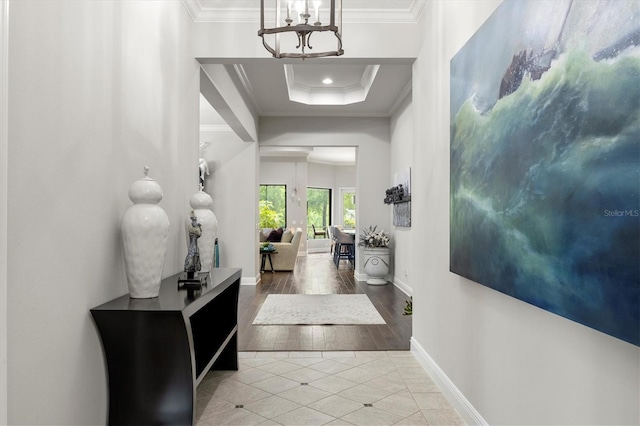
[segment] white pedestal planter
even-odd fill
[[[386,278],[389,273],[389,250],[388,246],[383,248],[364,248],[363,252],[364,258],[364,270],[368,277],[367,284],[374,285],[383,285],[387,284]]]
[[[154,180],[148,177],[148,167],[145,167],[145,177],[133,183],[129,190],[129,197],[134,204],[127,209],[121,221],[121,226],[126,276],[131,298],[151,298],[159,296],[162,274],[166,254],[169,229],[169,220],[167,214],[158,204],[162,198],[162,189]]]

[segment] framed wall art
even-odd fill
[[[506,0],[451,60],[450,213],[450,271],[471,280],[640,347],[640,2],[630,0],[608,1],[574,1]]]

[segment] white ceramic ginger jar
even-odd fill
[[[163,195],[160,185],[148,176],[149,168],[145,166],[144,171],[145,176],[132,184],[129,190],[129,197],[134,204],[128,208],[122,218],[121,225],[126,275],[131,298],[151,298],[158,297],[167,248],[169,229],[169,219],[164,210],[158,205]]]
[[[209,272],[213,268],[214,260],[214,250],[215,240],[217,236],[217,228],[218,224],[217,219],[212,210],[213,202],[212,197],[201,189],[201,190],[190,197],[190,204],[191,208],[194,212],[198,222],[202,228],[202,234],[197,241],[201,265],[201,272]],[[189,214],[185,222],[187,245],[189,244],[189,239],[188,230],[191,223]]]

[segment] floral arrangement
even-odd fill
[[[390,238],[383,230],[377,231],[377,226],[371,227],[370,225],[368,229],[363,229],[359,237],[359,246],[370,248],[375,248],[388,247],[390,242]]]

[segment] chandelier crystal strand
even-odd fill
[[[263,46],[276,58],[299,58],[303,59],[310,58],[343,55],[341,30],[342,22],[342,0],[324,0],[324,3],[329,5],[328,9],[322,9],[322,0],[299,0],[294,2],[289,0],[283,5],[281,0],[261,0],[260,28],[257,35],[262,38]],[[265,18],[275,10],[275,26],[271,28],[265,28]],[[328,25],[323,25],[320,17],[329,12]],[[326,51],[310,52],[316,46]],[[318,34],[314,36],[315,43],[311,46],[310,41],[312,34]],[[265,3],[275,5],[273,9],[265,7]],[[295,19],[292,15],[297,14],[297,24],[293,24]],[[330,49],[333,44],[337,45],[334,51]],[[314,13],[314,21],[310,21],[312,16],[310,12]],[[286,19],[281,20],[281,16],[286,13]],[[273,43],[268,42],[273,34]],[[289,36],[285,33],[294,33]]]

